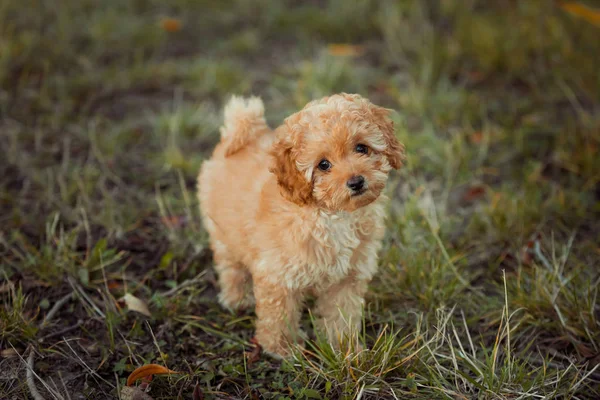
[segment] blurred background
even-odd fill
[[[31,391],[20,378],[27,369],[16,355],[35,348],[37,373],[65,384],[52,393],[85,393],[88,399],[115,395],[129,372],[143,363],[156,362],[187,373],[182,379],[155,382],[152,393],[173,396],[198,389],[218,398],[220,392],[235,396],[338,396],[355,394],[363,383],[370,385],[366,394],[474,397],[496,393],[507,398],[533,389],[540,394],[597,396],[599,374],[581,377],[600,363],[600,310],[597,298],[600,232],[600,4],[593,1],[442,0],[436,1],[246,0],[104,0],[2,0],[0,8],[0,346],[0,398],[24,398]],[[361,94],[377,104],[393,109],[398,138],[407,145],[407,165],[390,183],[391,206],[388,233],[381,259],[381,274],[373,284],[366,324],[370,344],[385,327],[405,327],[401,335],[388,340],[395,352],[383,361],[376,350],[364,362],[391,366],[375,378],[368,372],[358,384],[349,373],[335,356],[313,358],[310,365],[283,366],[264,358],[249,370],[242,349],[251,347],[252,315],[233,316],[217,307],[211,257],[198,215],[194,184],[199,167],[217,141],[222,107],[231,94],[262,96],[272,128],[312,99],[342,91]],[[460,309],[445,322],[462,315],[456,337],[477,337],[468,379],[455,377],[452,366],[430,370],[431,358],[398,368],[411,347],[402,345],[425,340],[424,327],[455,304]],[[530,372],[551,367],[545,362],[552,354],[555,371],[568,371],[554,382],[544,375],[501,375],[486,355],[493,354]],[[497,349],[496,334],[506,328],[508,309],[514,311],[513,356]],[[442,366],[453,353],[452,340],[445,340],[429,356]],[[40,322],[57,300],[74,295],[43,329]],[[61,331],[78,342],[69,349]],[[127,293],[148,308],[139,310]]]

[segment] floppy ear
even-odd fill
[[[400,169],[405,158],[405,150],[404,145],[399,142],[396,137],[395,134],[393,121],[388,117],[391,110],[380,107],[379,106],[371,105],[371,111],[374,118],[374,122],[379,128],[382,133],[387,145],[387,149],[383,152],[393,169]]]
[[[312,203],[312,183],[306,180],[305,176],[297,168],[296,161],[298,141],[293,139],[293,134],[284,124],[276,130],[278,138],[271,148],[270,152],[272,160],[269,170],[276,175],[281,194],[287,199],[299,205],[306,205]]]

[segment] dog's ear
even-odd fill
[[[287,199],[299,205],[306,205],[312,203],[312,182],[308,181],[296,165],[296,160],[300,146],[298,134],[294,134],[285,123],[276,130],[277,138],[270,151],[271,157],[271,164],[269,169],[277,178],[277,182],[280,188],[281,194]]]
[[[373,118],[373,122],[377,125],[382,133],[387,145],[386,150],[383,152],[392,168],[396,169],[400,169],[405,158],[405,150],[404,145],[399,142],[395,135],[394,125],[392,120],[389,118],[389,114],[392,110],[370,104],[370,111]]]

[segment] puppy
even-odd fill
[[[389,110],[376,106],[358,95],[342,93],[308,103],[302,110],[290,116],[274,132],[265,123],[263,102],[258,98],[243,99],[234,96],[225,107],[221,139],[210,160],[203,163],[198,179],[198,193],[203,223],[209,234],[221,291],[218,299],[225,308],[238,309],[256,305],[256,338],[265,351],[273,355],[289,356],[289,342],[299,341],[299,322],[304,295],[316,295],[316,311],[321,326],[331,343],[335,344],[360,328],[362,309],[368,284],[377,270],[377,255],[384,232],[385,197],[382,193],[391,169],[400,169],[405,150],[395,137],[392,121],[388,117]]]

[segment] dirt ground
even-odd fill
[[[526,1],[407,1],[146,0],[124,1],[63,0],[59,3],[36,0],[3,0],[0,9],[0,399],[14,399],[72,399],[128,398],[123,388],[130,373],[144,364],[157,364],[178,372],[134,383],[154,399],[345,399],[406,398],[429,399],[600,399],[600,74],[600,6],[594,2]],[[341,91],[361,94],[375,103],[392,109],[398,137],[407,147],[407,165],[392,178],[387,192],[392,200],[378,277],[371,284],[365,311],[363,351],[335,350],[313,332],[310,313],[305,312],[302,323],[313,339],[289,361],[280,362],[259,353],[252,341],[254,313],[233,314],[219,307],[210,251],[199,219],[195,182],[199,167],[217,141],[222,107],[231,94],[258,95],[265,101],[267,118],[272,127],[313,99]]]

